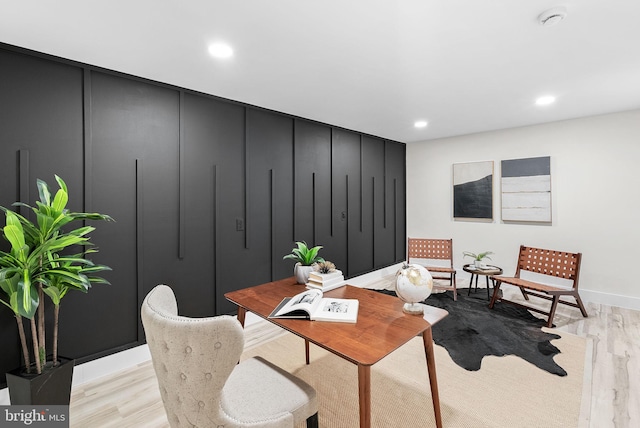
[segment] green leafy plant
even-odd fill
[[[495,253],[489,251],[476,254],[476,253],[469,252],[465,251],[466,252],[463,252],[464,257],[470,257],[474,259],[474,260],[481,261],[486,258],[487,259],[491,260],[492,259],[488,256]]]
[[[37,184],[40,199],[35,208],[19,201],[12,205],[32,210],[36,218],[35,224],[27,218],[4,207],[0,207],[5,212],[6,224],[2,229],[2,235],[10,244],[10,252],[0,251],[0,302],[14,312],[17,323],[24,362],[27,372],[31,370],[30,355],[23,323],[23,319],[29,320],[36,371],[39,375],[46,361],[44,298],[45,293],[52,301],[54,306],[52,352],[53,366],[58,365],[57,345],[59,312],[61,300],[69,290],[78,290],[86,293],[93,283],[109,284],[104,278],[98,277],[95,273],[111,269],[107,266],[95,264],[85,256],[98,250],[91,249],[88,234],[96,228],[89,226],[82,226],[66,232],[62,229],[74,222],[88,220],[113,220],[110,216],[96,213],[75,213],[67,210],[68,194],[66,183],[56,175],[59,188],[53,198],[46,182],[38,179]],[[85,249],[81,254],[64,254],[73,245]]]
[[[283,257],[283,260],[288,259],[294,260],[304,266],[310,266],[317,262],[324,262],[325,260],[321,257],[318,256],[318,251],[324,247],[320,246],[316,246],[312,248],[308,247],[305,241],[297,241],[296,244],[297,248],[293,248],[291,253]]]

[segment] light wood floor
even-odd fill
[[[596,304],[587,304],[588,318],[583,318],[577,309],[560,304],[554,321],[556,329],[592,339],[592,367],[585,366],[587,383],[586,390],[591,392],[584,400],[580,426],[594,428],[631,428],[640,426],[640,312],[626,309]],[[73,391],[70,411],[71,427],[77,428],[130,427],[146,427],[153,428],[168,427],[151,364],[147,362],[134,367],[76,387]],[[246,332],[247,347],[251,347],[282,334],[282,330],[264,321],[247,326]],[[507,296],[517,299],[518,294],[506,289]]]
[[[584,319],[578,309],[563,305],[558,310],[554,319],[556,329],[591,339],[592,343],[591,374],[590,379],[587,372],[586,381],[591,383],[584,387],[591,389],[590,403],[583,403],[583,411],[581,415],[581,426],[593,428],[627,428],[640,427],[640,311],[597,304],[587,303],[586,307],[589,317]],[[585,370],[589,369],[585,364]]]

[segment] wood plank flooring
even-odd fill
[[[584,386],[591,394],[587,397],[583,397],[583,409],[581,413],[580,427],[599,428],[632,428],[640,426],[640,311],[592,303],[585,303],[589,318],[583,318],[579,309],[559,304],[554,320],[557,330],[564,331],[592,340],[591,376],[587,373],[586,380],[589,384]],[[508,298],[518,301],[525,302],[517,288],[503,285]],[[528,304],[547,309],[551,302],[532,297]],[[542,316],[534,312],[530,312],[536,316]]]
[[[631,428],[640,426],[640,311],[587,303],[589,318],[583,318],[578,309],[559,305],[554,321],[557,329],[591,339],[593,345],[590,371],[586,376],[587,384],[585,389],[589,394],[584,398],[579,427],[600,428]],[[73,389],[70,413],[70,426],[76,428],[130,427],[141,428],[160,428],[168,426],[151,363],[146,362],[136,366],[79,386]],[[261,321],[246,327],[246,347],[252,347],[284,333],[281,329],[265,321]],[[517,299],[520,294],[506,287],[505,292],[510,298]],[[544,300],[541,306],[548,305]]]

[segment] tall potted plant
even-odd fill
[[[0,251],[0,302],[14,313],[19,334],[24,366],[6,374],[12,404],[68,404],[70,391],[73,361],[61,361],[58,355],[58,326],[60,303],[69,290],[88,291],[93,283],[109,283],[95,273],[111,269],[107,266],[94,264],[86,255],[97,251],[90,248],[89,233],[96,229],[91,226],[82,226],[66,231],[74,222],[88,220],[112,220],[111,216],[95,213],[81,213],[71,212],[67,209],[68,193],[66,183],[56,175],[59,188],[53,197],[46,182],[37,179],[39,199],[34,207],[18,201],[12,205],[32,210],[36,219],[35,223],[28,218],[4,207],[0,207],[5,214],[6,224],[2,229],[2,235],[9,242],[10,248],[8,252]],[[44,298],[45,294],[53,301],[53,334],[51,359],[47,359],[45,336],[45,315]],[[64,391],[47,392],[45,386],[60,387],[63,383]],[[84,250],[79,254],[68,253],[71,246]],[[52,376],[64,376],[64,380],[50,381]],[[30,331],[30,345],[25,328],[25,321]],[[39,397],[31,387],[42,393]],[[32,360],[29,346],[33,352]]]
[[[319,250],[323,248],[322,246],[317,246],[309,248],[305,241],[298,241],[290,254],[284,256],[283,259],[290,259],[296,261],[294,268],[294,275],[299,284],[306,284],[308,281],[309,275],[313,268],[313,264],[319,262],[324,262],[325,260],[318,255]]]

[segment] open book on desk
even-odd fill
[[[308,289],[292,297],[284,298],[280,304],[272,311],[268,318],[293,318],[308,319],[316,321],[327,321],[336,322],[355,323],[357,319],[359,301],[355,299],[324,298],[321,290],[313,289]]]

